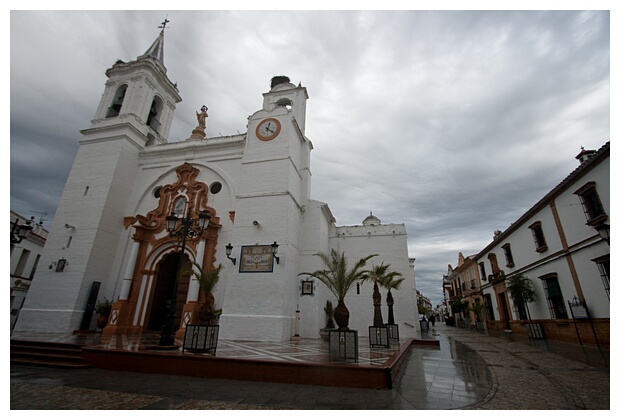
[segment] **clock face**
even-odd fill
[[[279,133],[281,129],[281,123],[276,119],[272,118],[268,118],[260,122],[256,129],[256,135],[260,140],[264,141],[268,141],[274,139]]]

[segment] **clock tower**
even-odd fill
[[[305,136],[306,103],[308,95],[305,87],[293,85],[285,75],[272,78],[270,91],[263,94],[263,108],[249,117],[246,144],[241,164],[241,171],[232,238],[234,247],[241,253],[236,273],[229,278],[226,287],[220,334],[225,338],[239,339],[261,337],[265,340],[288,340],[293,334],[298,291],[297,277],[299,270],[301,232],[304,212],[310,195],[310,153],[313,145]],[[245,267],[243,249],[271,245],[275,242],[278,246],[277,257],[273,259],[272,271],[254,271],[252,267]]]

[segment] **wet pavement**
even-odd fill
[[[418,409],[446,410],[453,409],[503,410],[508,409],[610,409],[610,384],[609,351],[592,346],[582,346],[556,342],[524,339],[505,334],[488,334],[438,324],[430,336],[440,341],[440,348],[413,346],[393,389],[359,389],[228,380],[104,370],[90,368],[70,370],[11,365],[11,409],[124,409],[168,410],[173,409],[236,409],[265,410],[298,409],[306,410],[353,409],[411,410]]]

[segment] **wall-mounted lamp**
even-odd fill
[[[75,229],[75,227],[71,225],[67,224],[66,223],[64,227],[67,229],[71,229],[71,230]]]
[[[595,227],[602,239],[605,240],[610,246],[610,225],[605,223],[601,223]]]
[[[236,266],[236,258],[233,258],[230,256],[232,252],[233,246],[229,243],[226,247],[226,254],[227,258],[231,260],[234,266],[235,264]]]
[[[277,264],[279,264],[279,260],[280,260],[278,256],[276,256],[278,249],[279,246],[275,240],[274,243],[271,245],[272,249],[272,254],[274,258],[275,259]]]
[[[62,258],[57,261],[58,262],[54,261],[49,265],[49,269],[52,270],[55,266],[55,271],[58,272],[63,272],[65,268],[68,264],[67,260],[63,258]]]

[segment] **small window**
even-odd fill
[[[291,109],[292,105],[292,101],[290,99],[286,98],[282,98],[276,102],[276,106],[281,107],[286,107],[289,109]]]
[[[495,254],[494,253],[490,253],[488,256],[491,266],[493,275],[499,274],[500,270],[497,262],[497,258]]]
[[[591,260],[596,263],[603,283],[603,286],[607,294],[608,298],[610,297],[610,254]]]
[[[552,319],[567,319],[568,317],[562,294],[557,276],[558,275],[555,273],[540,277],[544,284],[544,288],[550,314]]]
[[[24,249],[21,255],[20,256],[17,266],[15,270],[14,275],[20,277],[22,276],[27,262],[29,258],[31,251],[29,250]]]
[[[484,304],[486,312],[487,318],[488,320],[493,321],[495,320],[494,315],[492,302],[491,295],[486,293],[483,297]]]
[[[35,275],[36,271],[41,255],[39,253],[36,257],[35,261],[30,274],[29,279],[33,279],[34,275]]]
[[[537,252],[543,252],[548,249],[542,228],[541,222],[537,222],[529,226],[530,231],[531,230],[535,244]]]
[[[478,264],[481,276],[481,279],[484,281],[486,281],[487,278],[485,269],[484,262],[482,262],[478,263]]]
[[[506,244],[501,247],[503,248],[506,261],[506,266],[510,268],[510,267],[514,267],[514,262],[510,244]]]
[[[606,221],[608,217],[603,207],[598,194],[597,191],[595,182],[589,182],[574,193],[574,194],[579,196],[586,218],[586,225],[595,226],[600,223]]]

